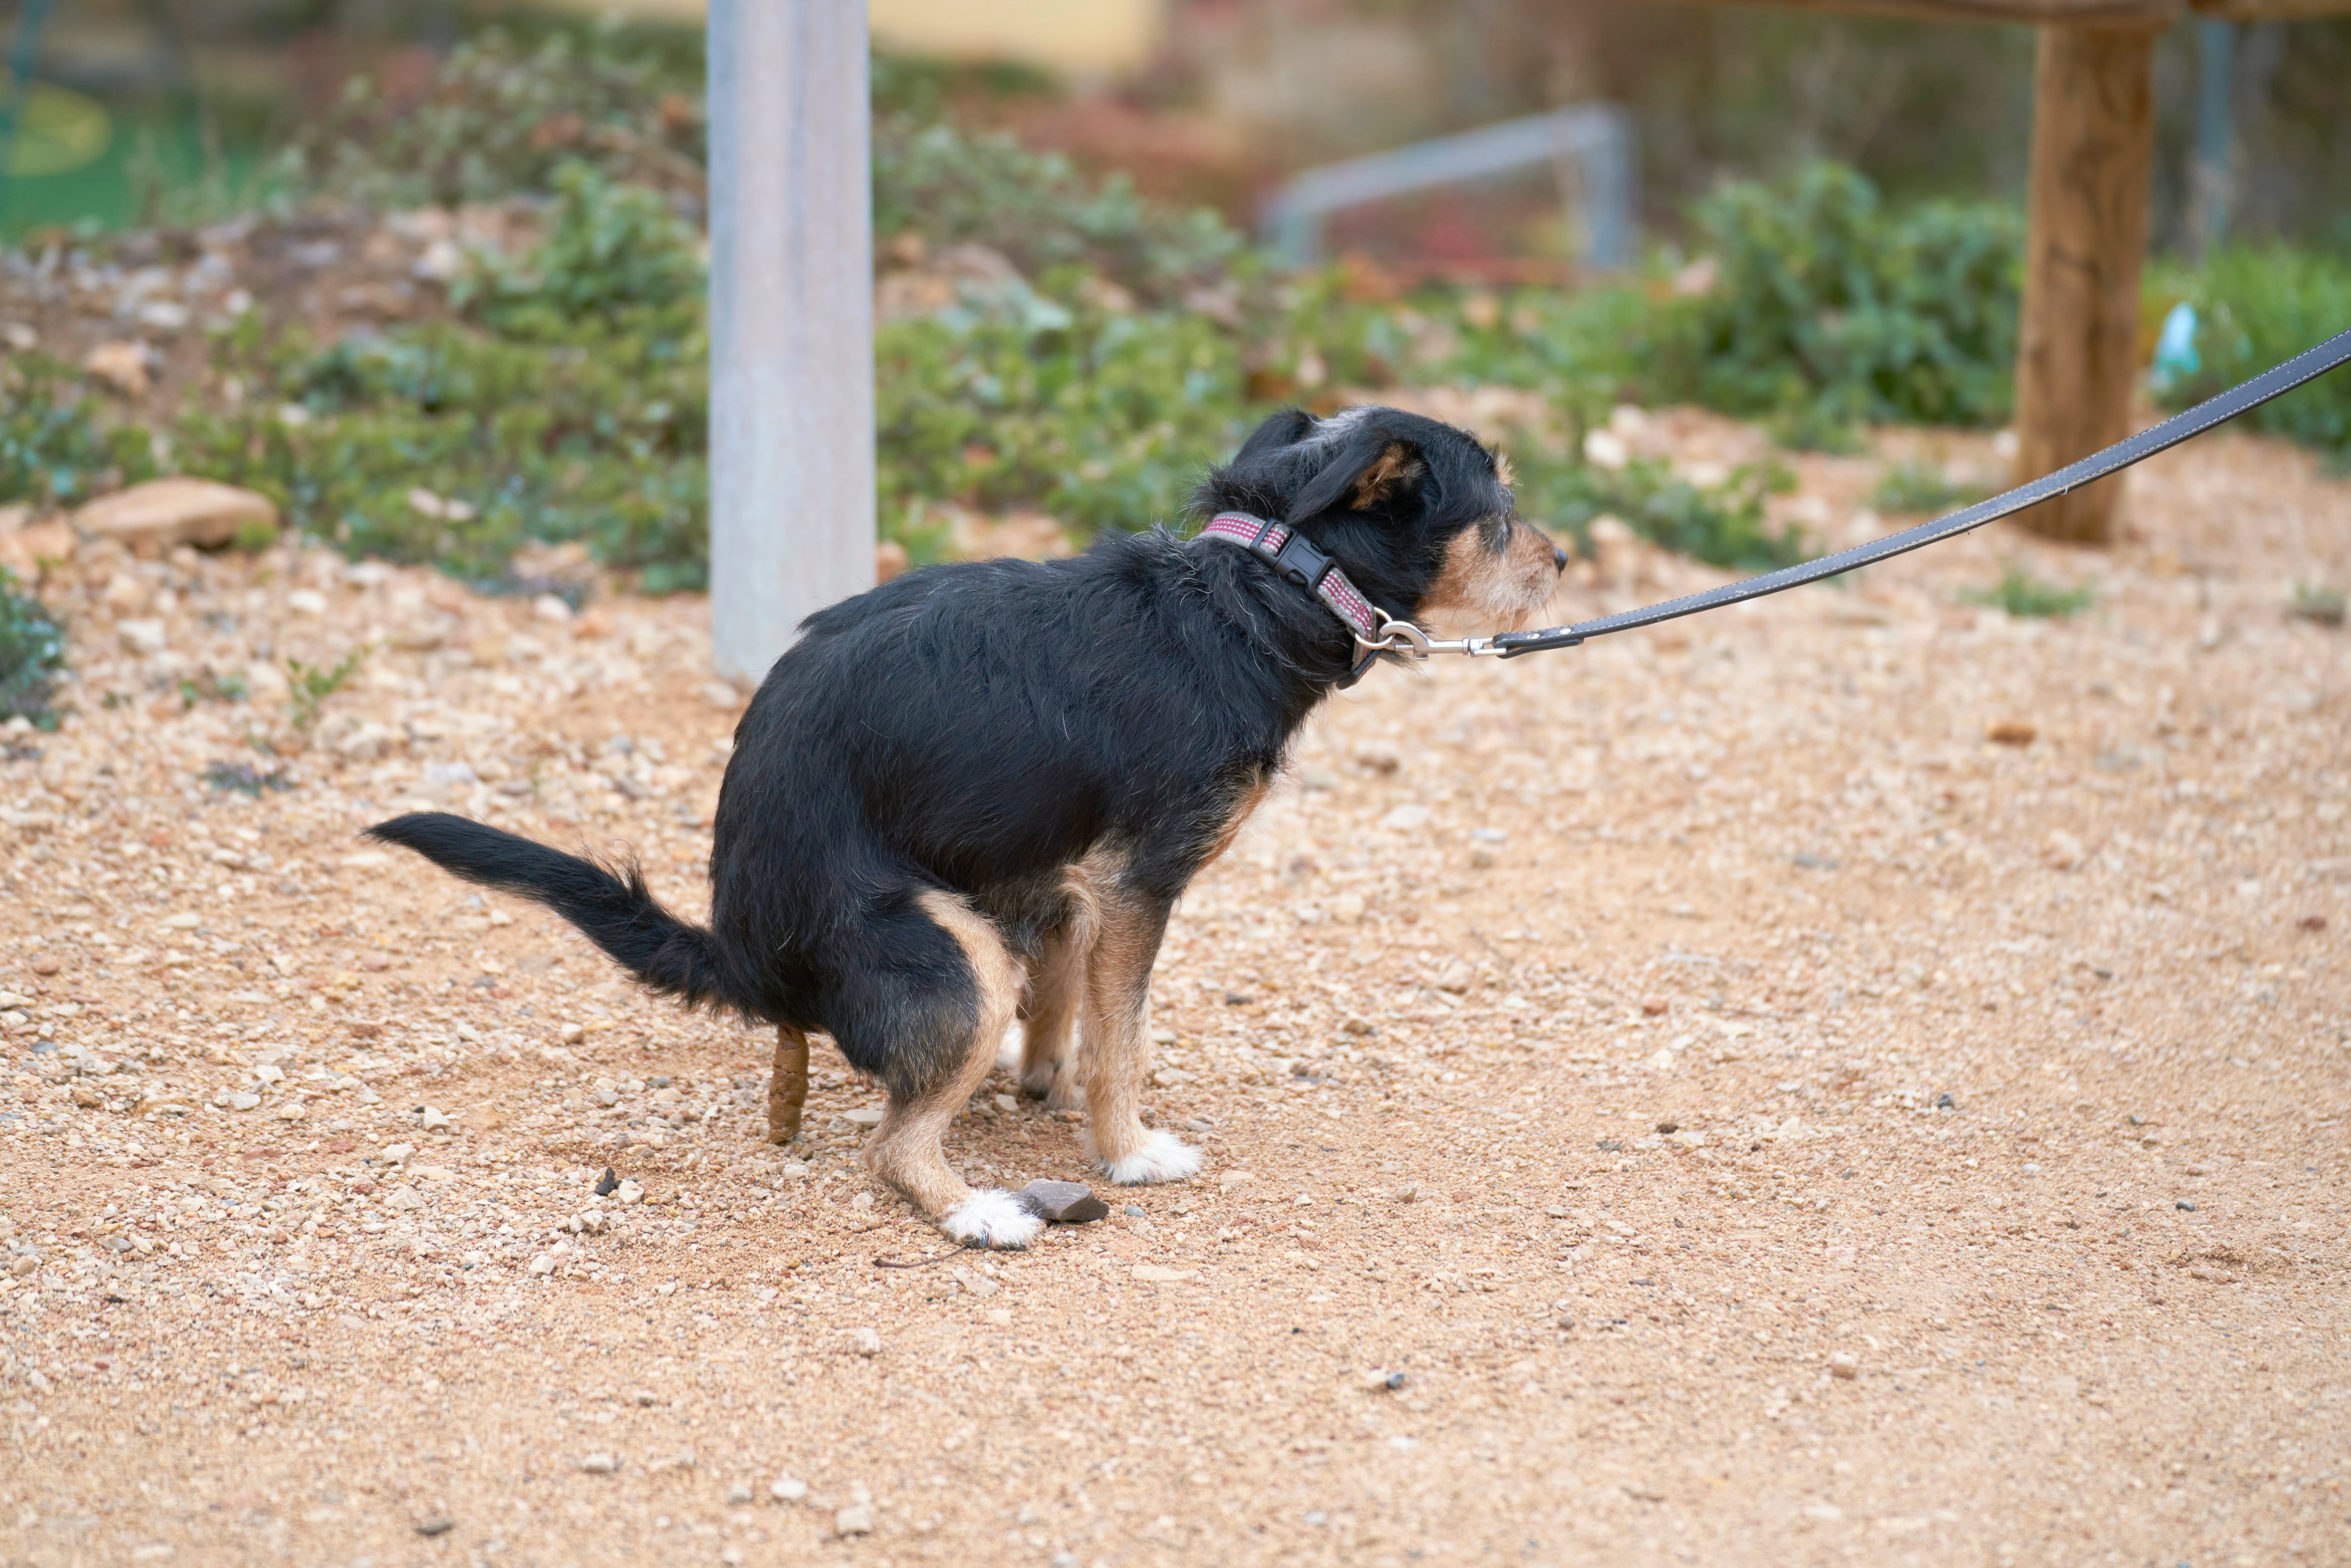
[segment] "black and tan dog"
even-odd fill
[[[466,879],[536,900],[561,915],[648,988],[775,1024],[780,1031],[770,1129],[780,1139],[796,1128],[809,1033],[829,1034],[849,1062],[884,1085],[889,1109],[865,1153],[869,1166],[967,1245],[1021,1247],[1040,1222],[1005,1191],[974,1191],[946,1163],[941,1135],[986,1076],[1014,1019],[1026,1022],[1022,1083],[1054,1104],[1086,1106],[1092,1154],[1114,1183],[1157,1183],[1194,1175],[1199,1152],[1141,1123],[1150,976],[1172,904],[1263,797],[1308,715],[1359,670],[1383,612],[1516,626],[1549,601],[1565,556],[1515,517],[1505,474],[1470,434],[1426,418],[1373,406],[1320,420],[1295,411],[1271,418],[1197,492],[1209,536],[1109,535],[1073,560],[975,562],[921,570],[817,613],[766,677],[740,723],[715,820],[710,927],[688,925],[660,907],[632,867],[611,869],[451,814],[407,814],[371,830]]]

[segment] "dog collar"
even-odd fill
[[[1217,515],[1196,537],[1231,541],[1269,559],[1280,576],[1312,593],[1345,626],[1360,645],[1370,647],[1382,643],[1384,618],[1329,556],[1299,534],[1281,525],[1242,513],[1227,512]],[[1367,654],[1353,674],[1358,676],[1376,654]]]

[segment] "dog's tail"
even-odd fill
[[[660,906],[633,862],[611,868],[452,813],[409,813],[369,828],[364,836],[413,851],[465,880],[536,901],[565,918],[645,986],[695,1005],[711,1005],[756,1014],[754,988],[745,983],[713,932],[680,920]]]

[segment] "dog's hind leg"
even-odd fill
[[[768,1095],[768,1141],[773,1145],[788,1145],[799,1136],[808,1088],[809,1043],[805,1033],[779,1025]]]
[[[993,925],[960,898],[933,890],[917,895],[921,915],[953,941],[965,973],[946,984],[895,998],[903,1037],[884,1044],[880,1072],[892,1090],[883,1122],[862,1155],[869,1171],[907,1197],[955,1239],[974,1247],[1019,1248],[1033,1240],[1044,1224],[1008,1191],[971,1189],[946,1163],[941,1145],[946,1128],[994,1066],[998,1046],[1012,1023],[1021,988],[1019,967]]]
[[[1076,1027],[1083,993],[1088,948],[1092,931],[1092,920],[1079,917],[1047,936],[1030,975],[1020,1014],[1024,1028],[1019,1079],[1023,1094],[1044,1101],[1050,1110],[1076,1109],[1084,1102],[1075,1066]]]
[[[1201,1168],[1201,1152],[1165,1132],[1145,1129],[1140,1119],[1141,1089],[1149,1067],[1148,1013],[1149,980],[1167,917],[1166,904],[1120,889],[1107,876],[1097,883],[1101,913],[1100,928],[1087,957],[1081,1068],[1086,1092],[1091,1151],[1113,1181],[1126,1186],[1185,1180]]]

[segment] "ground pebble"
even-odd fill
[[[580,1462],[580,1469],[590,1474],[612,1474],[619,1469],[619,1460],[611,1454],[599,1452],[587,1455]]]
[[[1859,1366],[1858,1357],[1852,1353],[1839,1352],[1832,1354],[1829,1359],[1829,1370],[1834,1377],[1849,1380],[1857,1377]]]
[[[869,1357],[877,1355],[883,1347],[879,1333],[872,1327],[862,1327],[852,1331],[852,1346],[860,1356]]]
[[[769,1488],[769,1495],[777,1501],[786,1503],[797,1503],[806,1499],[810,1490],[806,1482],[791,1476],[782,1476],[773,1481]]]
[[[738,1482],[729,1487],[726,1495],[727,1506],[738,1506],[750,1503],[753,1500],[753,1491],[749,1485]]]
[[[1015,1196],[1030,1212],[1054,1224],[1071,1225],[1095,1221],[1108,1215],[1108,1205],[1081,1183],[1040,1179],[1029,1183]]]
[[[844,1536],[870,1534],[873,1529],[872,1510],[869,1507],[852,1506],[839,1510],[835,1514],[834,1528],[836,1536]]]

